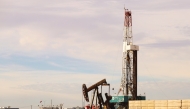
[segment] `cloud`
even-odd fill
[[[79,15],[75,17],[71,16],[54,15],[55,12],[51,12],[47,11],[47,6],[42,8],[51,14],[40,14],[38,10],[30,10],[26,12],[20,12],[20,10],[25,11],[25,8],[30,8],[22,6],[16,12],[15,16],[18,17],[14,20],[9,19],[14,16],[9,14],[14,12],[9,12],[3,11],[7,14],[5,19],[9,18],[8,21],[3,23],[3,27],[4,27],[2,31],[7,31],[1,36],[4,40],[4,46],[8,47],[7,52],[13,54],[17,53],[29,55],[34,55],[38,54],[42,55],[47,53],[51,55],[53,51],[57,55],[65,55],[82,59],[94,60],[103,61],[103,59],[112,55],[110,55],[113,49],[118,49],[109,45],[117,42],[113,40],[116,39],[109,32],[111,28],[115,30],[116,26],[111,26],[113,25],[105,26],[102,24],[105,20],[101,19],[98,22],[97,19],[99,17],[94,17],[88,16],[88,12],[86,12],[87,16]],[[13,36],[14,43],[13,43],[7,39],[3,38],[8,36],[12,38]],[[108,42],[104,42],[101,38],[102,37],[108,37]],[[57,12],[60,14],[62,10],[60,10]],[[93,54],[99,57],[99,58],[94,57]],[[102,46],[106,49],[101,50]],[[1,52],[6,51],[3,48]],[[78,11],[76,8],[73,12]],[[95,52],[96,50],[100,50],[99,52]],[[67,13],[72,14],[68,11],[67,9]],[[104,28],[109,31],[106,32]],[[72,15],[76,15],[74,12]],[[87,20],[90,23],[86,23]],[[93,29],[95,28],[101,28],[99,29]],[[100,34],[104,32],[106,34]],[[104,60],[110,60],[109,58]],[[68,5],[63,4],[67,7]],[[84,10],[89,10],[87,9],[81,9]],[[99,14],[97,12],[93,12]],[[13,27],[10,29],[9,27]],[[90,7],[85,7],[88,8]]]
[[[44,105],[44,101],[46,105],[50,105],[50,100],[52,99],[54,105],[58,105],[63,102],[65,107],[72,107],[73,105],[72,101],[75,101],[75,105],[79,105],[80,107],[82,93],[81,90],[81,86],[83,83],[87,84],[87,88],[88,87],[97,82],[106,77],[109,84],[111,80],[111,89],[114,87],[115,90],[111,90],[111,94],[117,93],[118,89],[118,82],[112,82],[118,79],[115,75],[113,80],[111,76],[112,75],[96,74],[85,74],[67,73],[63,73],[59,72],[59,73],[52,72],[48,75],[40,73],[36,71],[35,72],[26,74],[27,73],[16,73],[14,72],[14,75],[12,75],[13,73],[5,73],[4,75],[10,76],[14,76],[16,80],[4,79],[6,80],[0,79],[1,86],[4,82],[6,82],[6,86],[2,87],[2,90],[1,97],[5,97],[5,101],[3,101],[3,104],[7,104],[6,101],[12,98],[18,98],[16,99],[12,99],[11,102],[12,106],[23,107],[22,103],[25,106],[29,106],[32,104],[34,107],[38,105]],[[144,95],[145,92],[147,99],[187,99],[190,95],[188,94],[189,86],[189,80],[187,81],[182,81],[180,80],[176,81],[172,81],[168,80],[166,81],[158,80],[149,80],[145,79],[144,81],[139,81],[138,84],[138,94]],[[7,95],[8,96],[2,95],[6,91]],[[42,99],[43,103],[41,104],[39,103]],[[107,88],[103,88],[106,90],[107,92]],[[48,72],[47,70],[43,73]],[[14,92],[11,91],[14,90]],[[186,89],[188,90],[183,90]],[[90,91],[89,94],[91,93]]]
[[[102,79],[107,78],[107,82],[110,83],[110,80],[116,80],[116,75],[114,78],[110,75],[102,74],[88,74],[80,73],[80,74],[73,72],[65,72],[45,71],[20,71],[18,72],[14,71],[10,72],[0,73],[1,77],[5,77],[0,79],[0,85],[5,87],[0,88],[2,89],[0,96],[6,98],[4,99],[6,100],[1,103],[4,105],[8,104],[6,101],[10,99],[12,100],[11,101],[12,106],[22,107],[24,103],[24,106],[33,104],[35,106],[40,105],[39,102],[41,100],[46,101],[47,105],[49,100],[53,99],[53,104],[59,105],[60,103],[64,102],[66,108],[67,107],[72,107],[76,105],[80,106],[82,93],[81,91],[82,89],[82,84],[87,84],[87,87],[101,80]],[[75,101],[75,105],[73,105],[72,101]],[[15,99],[11,99],[12,98],[12,97],[17,98],[15,101]],[[7,96],[6,96],[2,93],[6,93]],[[6,83],[6,85],[2,84]],[[14,90],[13,94],[12,90]]]
[[[139,89],[139,94],[144,95],[145,92],[147,99],[152,99],[156,100],[161,99],[161,100],[165,99],[167,100],[172,99],[176,100],[177,99],[188,99],[190,95],[189,94],[188,92],[189,88],[189,82],[184,82],[176,81],[178,82],[170,81],[154,81],[150,82],[146,81],[147,82],[140,82],[139,84],[138,91]],[[183,89],[188,89],[186,90]]]
[[[0,12],[3,17],[0,18],[0,61],[0,85],[3,86],[2,90],[7,96],[1,93],[0,97],[5,98],[4,105],[8,105],[9,101],[13,100],[12,104],[23,104],[23,102],[29,106],[34,102],[36,107],[41,99],[48,101],[53,98],[56,104],[66,99],[65,106],[75,106],[71,103],[75,102],[79,106],[81,102],[81,84],[85,83],[89,86],[101,79],[106,78],[115,89],[113,93],[117,91],[120,83],[121,73],[121,68],[123,29],[123,20],[124,15],[123,6],[132,10],[133,16],[133,34],[134,44],[140,45],[140,50],[138,53],[138,64],[139,92],[146,92],[149,99],[165,98],[165,96],[155,96],[166,90],[166,95],[170,92],[172,92],[168,98],[175,99],[174,96],[177,95],[176,99],[186,98],[185,94],[189,96],[185,90],[184,94],[182,89],[188,90],[189,76],[189,44],[189,14],[188,1],[184,0],[179,2],[175,2],[168,0],[154,1],[146,0],[142,2],[138,0],[132,1],[105,1],[100,3],[100,1],[60,1],[56,2],[46,1],[25,1],[21,0],[16,2],[10,1],[3,1],[0,5]],[[161,87],[162,91],[157,87]],[[175,87],[173,84],[177,84]],[[154,83],[154,81],[159,83]]]
[[[13,24],[16,22],[17,27],[4,33],[4,37],[14,37],[14,41],[3,40],[5,46],[9,45],[10,46],[7,51],[10,55],[10,52],[14,54],[17,53],[29,55],[35,55],[39,54],[42,55],[47,54],[52,55],[52,51],[56,55],[64,55],[81,59],[105,62],[105,60],[110,62],[111,59],[116,57],[115,53],[121,51],[122,36],[123,16],[122,11],[116,10],[111,13],[107,9],[100,6],[101,8],[89,7],[94,4],[95,6],[96,2],[80,2],[79,5],[74,1],[72,2],[67,2],[63,4],[53,4],[51,7],[49,1],[45,6],[41,7],[43,11],[41,14],[38,8],[36,8],[28,12],[20,13],[20,11],[16,10],[18,19],[14,20],[9,20],[9,23],[4,21],[4,26],[11,27],[7,24]],[[174,11],[149,12],[147,11],[138,11],[134,10],[133,18],[134,28],[134,40],[135,44],[142,44],[157,43],[157,41],[165,41],[171,38],[176,40],[181,39],[185,40],[186,36],[180,36],[178,30],[171,27],[175,21],[182,18],[176,16],[176,13],[180,14],[184,14],[188,12],[184,10]],[[52,14],[56,12],[60,14],[66,12],[60,12],[65,10],[66,7],[77,7],[66,11],[73,15],[78,15],[74,13],[70,13],[70,11],[74,12],[78,12],[77,8],[82,8],[81,10],[93,9],[92,12],[85,12],[86,16],[80,15],[75,17],[67,15],[66,16],[56,15]],[[31,6],[27,3],[25,3],[29,5],[19,7],[19,10],[24,10],[24,8],[29,8],[37,4],[32,1]],[[105,2],[101,5],[109,5],[110,7],[115,3],[114,1],[110,3]],[[53,9],[52,12],[46,11],[50,8],[57,8],[57,10]],[[88,13],[96,14],[96,16],[88,16]],[[11,18],[10,14],[7,13],[7,18]],[[182,24],[186,23],[186,19],[182,19],[183,23]],[[142,39],[140,34],[144,34],[145,37]],[[167,30],[167,34],[161,31]],[[102,17],[109,17],[109,19],[105,19]],[[6,31],[8,29],[4,28],[5,29],[1,31]],[[36,6],[40,6],[41,2]],[[117,1],[116,4],[121,5]],[[2,52],[6,51],[2,48]],[[171,37],[175,35],[178,37]],[[101,11],[101,13],[95,11]],[[50,14],[45,14],[47,12]],[[20,6],[21,4],[17,4]],[[59,8],[63,7],[63,9]],[[120,15],[120,17],[116,16]],[[13,50],[11,49],[16,48]]]
[[[167,48],[178,48],[183,47],[181,48],[186,48],[190,46],[190,40],[170,40],[168,41],[164,41],[156,43],[148,44],[142,44],[139,46],[146,47],[161,48],[162,48],[162,47],[166,49]]]

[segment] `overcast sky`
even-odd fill
[[[146,94],[147,99],[190,99],[190,34],[190,0],[119,0],[109,0],[105,1],[99,0],[80,0],[58,0],[54,1],[40,0],[0,0],[0,91],[0,107],[7,106],[18,107],[21,109],[30,109],[31,104],[35,109],[39,105],[50,105],[51,98],[53,101],[53,105],[58,105],[64,102],[64,107],[82,106],[82,95],[81,88],[83,83],[87,84],[87,87],[102,79],[106,78],[107,82],[111,84],[111,88],[116,88],[110,91],[112,95],[118,91],[120,84],[121,74],[123,30],[124,14],[124,6],[132,11],[134,44],[141,46],[138,55],[138,94],[142,95]]]

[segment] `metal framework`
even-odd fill
[[[83,95],[86,101],[89,102],[88,92],[94,90],[93,92],[93,96],[91,102],[90,109],[92,109],[93,105],[93,103],[95,95],[96,93],[96,105],[94,106],[98,106],[97,104],[97,100],[99,104],[99,109],[102,109],[102,105],[106,106],[106,109],[111,109],[110,104],[110,102],[109,102],[112,98],[112,96],[110,96],[110,84],[109,85],[106,81],[106,79],[104,79],[87,88],[86,85],[87,84],[83,84],[82,86],[82,89]],[[106,101],[103,100],[102,93],[102,86],[109,86],[109,94],[107,93],[105,93],[105,95]],[[98,86],[101,86],[101,93],[99,93],[98,88]]]
[[[134,100],[137,99],[137,52],[139,49],[140,48],[136,45],[133,45],[132,27],[132,12],[127,9],[125,9],[124,29],[123,49],[122,66],[122,75],[120,88],[118,94],[122,91],[124,96],[132,96],[132,98],[130,98]]]

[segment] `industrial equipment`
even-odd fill
[[[92,109],[93,105],[94,97],[96,92],[96,101],[99,100],[98,101],[99,105],[99,109],[102,109],[103,105],[104,106],[108,109],[112,109],[110,106],[110,102],[108,101],[110,101],[112,97],[106,93],[105,92],[105,96],[106,100],[104,102],[102,95],[102,90],[101,88],[101,93],[99,93],[98,88],[98,86],[102,86],[101,87],[106,85],[110,86],[110,84],[107,84],[106,79],[104,79],[87,88],[85,84],[82,85],[82,89],[84,97],[87,102],[89,102],[88,92],[92,90],[94,90],[93,92],[93,96],[91,102],[90,109]],[[96,106],[97,106],[97,102],[96,102]],[[110,90],[110,87],[109,88]]]
[[[139,46],[137,45],[133,45],[132,25],[132,14],[129,10],[124,8],[125,10],[124,16],[125,14],[124,21],[124,30],[123,49],[122,66],[122,74],[120,87],[118,92],[117,96],[112,96],[112,100],[110,100],[110,103],[115,103],[115,108],[129,109],[128,108],[128,104],[129,100],[144,100],[146,99],[145,96],[137,96],[137,51],[139,50]],[[120,97],[119,95],[121,91],[122,93],[122,95]]]
[[[131,95],[131,99],[136,100],[137,98],[137,51],[139,50],[139,46],[135,45],[133,45],[132,27],[132,12],[127,9],[125,9],[125,13],[124,28],[124,33],[123,46],[123,50],[122,67],[122,75],[120,88],[118,92],[118,94],[122,91],[124,96],[128,96]]]
[[[132,12],[127,9],[125,9],[124,30],[123,49],[122,66],[122,74],[120,87],[118,92],[117,96],[108,96],[107,93],[105,95],[107,100],[104,103],[101,93],[98,92],[98,86],[105,84],[107,84],[106,80],[104,79],[95,84],[88,88],[87,89],[85,84],[83,84],[83,94],[87,102],[88,100],[89,102],[88,92],[94,89],[94,95],[97,91],[98,102],[99,100],[100,109],[102,109],[101,105],[105,105],[106,103],[106,108],[109,109],[128,109],[129,107],[129,100],[144,100],[147,98],[144,96],[137,96],[137,51],[139,50],[139,46],[137,45],[133,45],[132,26]],[[91,106],[92,109],[93,99],[94,101],[94,96],[93,95]],[[120,92],[122,92],[122,95],[120,95]]]

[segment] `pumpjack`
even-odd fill
[[[84,85],[83,83],[82,88],[82,90],[84,97],[87,102],[89,102],[88,92],[92,90],[93,90],[93,95],[90,106],[90,109],[92,109],[95,95],[96,92],[96,101],[98,100],[98,104],[100,105],[97,105],[97,103],[97,101],[95,106],[97,107],[98,106],[99,107],[97,108],[102,109],[102,107],[106,107],[106,109],[112,109],[111,106],[110,102],[109,101],[113,98],[110,96],[110,92],[109,94],[107,93],[105,93],[105,97],[106,99],[104,102],[102,95],[102,86],[109,86],[109,90],[110,88],[110,83],[109,85],[106,81],[106,79],[104,79],[100,81],[87,88],[85,83]],[[101,93],[99,93],[98,86],[101,86]]]

